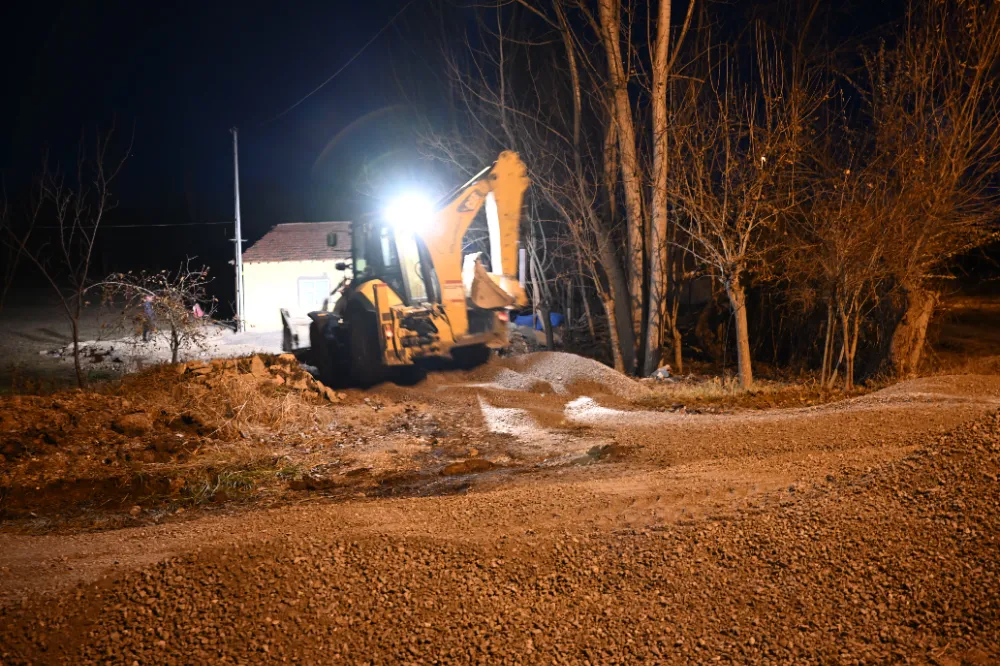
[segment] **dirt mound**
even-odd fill
[[[292,354],[282,354],[277,356],[267,355],[255,355],[251,357],[235,359],[217,359],[210,362],[200,361],[193,361],[176,365],[175,371],[185,380],[211,388],[216,388],[223,380],[240,377],[254,381],[264,386],[277,387],[284,386],[293,391],[308,392],[332,402],[339,402],[346,396],[324,385],[303,368]]]
[[[395,399],[388,390],[335,392],[314,379],[291,355],[249,357],[161,366],[85,392],[67,392],[51,397],[0,398],[0,510],[0,527],[34,532],[68,528],[103,529],[170,519],[175,513],[237,503],[249,507],[255,502],[278,503],[303,500],[301,492],[322,492],[324,498],[341,500],[363,494],[374,497],[456,492],[470,488],[470,477],[489,471],[495,463],[504,469],[531,464],[544,454],[535,447],[525,453],[519,441],[490,432],[484,439],[477,408],[452,394],[443,402],[436,391],[430,400],[416,391],[407,399]],[[518,459],[510,464],[512,450]]]
[[[94,391],[69,391],[51,396],[12,396],[0,400],[0,521],[50,515],[69,516],[98,507],[119,510],[141,505],[158,506],[164,502],[197,501],[203,496],[225,498],[228,490],[248,490],[267,472],[273,477],[288,465],[262,442],[327,426],[331,414],[315,407],[329,402],[340,403],[347,397],[314,380],[291,355],[247,357],[158,367],[124,379],[121,383],[96,387]]]

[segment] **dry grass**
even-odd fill
[[[122,391],[142,387],[144,409],[170,422],[189,423],[200,431],[204,438],[212,443],[186,461],[142,466],[144,471],[178,480],[181,490],[173,499],[177,503],[198,505],[216,501],[229,501],[249,497],[269,485],[281,485],[287,480],[301,475],[305,462],[301,453],[285,443],[287,435],[326,430],[334,421],[334,410],[299,392],[280,387],[262,386],[254,377],[245,374],[213,377],[209,385],[177,381],[176,371],[169,367],[155,370],[136,377],[136,388],[127,379]]]
[[[813,378],[802,381],[787,381],[757,380],[749,390],[741,388],[736,378],[711,377],[706,379],[696,378],[653,384],[651,394],[635,401],[636,406],[652,409],[677,408],[682,405],[688,408],[701,406],[727,408],[765,409],[817,405],[841,400],[863,394],[880,387],[875,385],[859,387],[849,393],[838,388],[830,389],[822,388]]]
[[[206,384],[179,381],[172,366],[158,368],[126,379],[114,390],[118,395],[128,396],[150,413],[162,417],[168,422],[188,422],[201,427],[203,435],[225,441],[252,440],[328,426],[333,420],[333,413],[314,398],[283,387],[262,386],[254,377],[245,374],[212,377]]]

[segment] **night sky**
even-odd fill
[[[223,282],[219,298],[226,301],[232,230],[230,225],[148,226],[232,221],[232,138],[228,128],[239,126],[243,236],[252,243],[274,224],[290,221],[350,219],[378,208],[394,182],[403,187],[426,185],[433,195],[454,186],[454,174],[442,174],[418,155],[416,129],[435,100],[435,86],[441,84],[440,49],[433,39],[452,39],[463,33],[469,14],[438,0],[373,0],[362,2],[211,2],[148,3],[67,1],[24,3],[16,19],[9,13],[0,30],[5,89],[0,138],[0,169],[9,198],[15,201],[37,172],[45,147],[63,164],[72,162],[79,135],[116,124],[121,141],[135,128],[133,153],[116,191],[121,203],[106,225],[145,225],[103,231],[99,271],[171,267],[187,256],[209,264]],[[835,32],[862,34],[901,17],[900,1],[845,5],[824,19]],[[740,2],[720,6],[719,16],[735,28],[746,25],[745,18],[776,5]],[[291,111],[275,118],[339,69],[403,7],[405,11],[333,81]],[[369,183],[361,175],[366,165],[384,176],[381,183]]]
[[[1,48],[6,92],[0,146],[0,167],[9,190],[15,190],[36,172],[43,147],[69,161],[80,133],[116,124],[123,140],[135,123],[134,152],[118,191],[131,217],[151,222],[231,220],[232,149],[229,127],[240,127],[241,174],[247,232],[258,235],[273,223],[295,219],[346,218],[378,203],[360,192],[356,177],[363,165],[414,161],[412,92],[434,86],[434,55],[422,36],[429,31],[461,33],[461,13],[433,0],[414,0],[394,23],[331,83],[286,115],[273,119],[346,63],[408,0],[368,0],[364,2],[211,2],[147,3],[66,1],[24,4],[20,20],[4,20]],[[720,16],[737,19],[756,4],[747,2],[739,12],[734,5]]]
[[[149,3],[68,1],[25,5],[19,21],[4,21],[2,42],[6,89],[0,145],[0,165],[8,191],[16,193],[36,173],[44,147],[62,162],[71,161],[80,134],[116,124],[122,141],[135,125],[133,153],[117,191],[122,203],[113,221],[122,224],[219,221],[232,219],[232,138],[228,128],[240,127],[240,159],[245,237],[254,240],[275,223],[294,220],[344,219],[377,205],[377,199],[360,191],[356,178],[363,165],[390,157],[414,161],[412,115],[396,61],[420,62],[420,57],[402,58],[412,46],[406,34],[428,9],[417,0],[369,47],[333,81],[285,116],[273,119],[340,68],[406,4],[406,0],[369,0],[365,2],[207,2]],[[225,251],[228,226],[196,230],[117,232],[116,245],[141,251],[156,247],[170,262],[182,253],[214,255]]]

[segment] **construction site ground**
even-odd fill
[[[414,385],[385,384],[370,391],[325,389],[286,356],[160,367],[92,391],[0,398],[0,663],[216,663],[555,663],[994,664],[1000,650],[1000,376],[971,374],[927,377],[848,397],[805,389],[765,389],[736,401],[730,389],[704,380],[645,385],[581,357],[559,353],[539,353],[498,361],[474,371],[436,371]]]

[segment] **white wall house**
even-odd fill
[[[336,264],[351,259],[351,222],[314,222],[309,223],[289,223],[277,225],[243,253],[243,270],[245,301],[245,322],[248,330],[269,331],[282,329],[280,309],[287,309],[293,318],[304,318],[309,312],[319,309],[324,299],[343,279],[344,271],[336,269]]]

